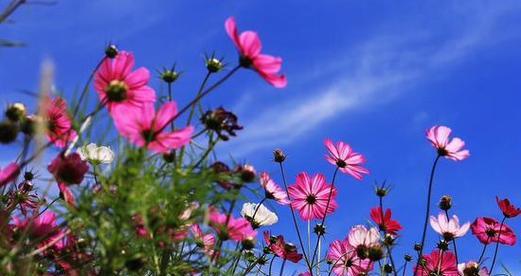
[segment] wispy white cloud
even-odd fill
[[[434,76],[439,77],[440,72],[463,61],[478,50],[511,37],[511,33],[502,32],[498,27],[501,20],[507,15],[520,10],[520,5],[515,4],[515,10],[512,6],[490,7],[481,7],[470,10],[457,11],[450,16],[455,16],[462,12],[468,15],[460,21],[454,21],[453,29],[441,39],[435,29],[418,32],[398,32],[392,35],[380,34],[356,47],[347,49],[343,59],[337,57],[324,67],[320,65],[320,70],[311,74],[313,78],[323,83],[327,79],[328,85],[299,92],[296,96],[283,103],[267,107],[245,123],[247,127],[236,140],[229,143],[224,150],[233,150],[234,155],[239,156],[261,149],[285,145],[304,135],[316,130],[322,124],[339,116],[362,108],[387,103],[399,96],[404,95],[413,86],[430,79]],[[285,93],[292,93],[290,88]],[[336,74],[334,78],[327,77]],[[335,73],[342,72],[341,76]]]

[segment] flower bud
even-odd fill
[[[393,266],[390,264],[385,264],[384,267],[384,272],[388,273],[392,273],[394,270]]]
[[[15,103],[8,106],[5,112],[6,117],[11,121],[14,122],[18,122],[23,119],[26,115],[26,108],[24,104],[20,103]]]
[[[281,163],[285,161],[286,157],[286,156],[282,150],[280,149],[276,149],[273,153],[274,157],[274,161],[278,163]]]
[[[171,152],[163,154],[163,160],[167,163],[173,163],[175,160],[175,151],[171,151]]]
[[[0,143],[4,144],[8,144],[14,142],[16,139],[18,135],[19,131],[19,127],[17,123],[9,121],[2,121],[4,122],[0,122]]]
[[[314,233],[318,235],[320,238],[320,236],[324,236],[326,232],[326,230],[325,226],[321,224],[317,224],[314,228]]]
[[[413,260],[413,257],[407,254],[404,256],[404,260],[407,262],[409,262]]]
[[[384,255],[384,253],[383,249],[379,246],[375,246],[368,249],[368,257],[371,261],[376,262],[382,259]]]
[[[394,236],[390,234],[386,234],[384,238],[384,241],[383,241],[386,245],[390,246],[394,245],[395,238]]]
[[[30,115],[25,117],[21,124],[21,130],[25,135],[29,136],[33,136],[35,133],[37,128],[37,124],[42,123],[43,123],[43,121],[40,117],[32,115]]]
[[[24,174],[24,180],[28,181],[32,181],[34,178],[34,174],[32,172],[28,171],[27,170]]]
[[[206,58],[206,62],[205,60],[207,71],[211,73],[216,73],[220,71],[224,68],[224,64],[223,63],[220,59],[213,57],[213,54],[212,57]]]
[[[220,107],[212,111],[212,110],[207,111],[200,119],[202,123],[207,129],[215,131],[221,140],[228,141],[231,136],[236,136],[236,130],[241,130],[244,128],[238,124],[238,117],[233,113],[221,107]]]
[[[175,68],[174,68],[170,70],[166,69],[161,73],[161,76],[160,76],[163,81],[169,84],[173,83],[174,82],[179,78],[180,74],[179,72],[175,71]]]
[[[241,180],[245,182],[245,183],[249,183],[254,181],[256,176],[256,171],[253,166],[246,164],[237,167],[236,172],[239,173]]]
[[[257,242],[253,239],[246,239],[242,241],[242,248],[245,250],[250,250],[254,248],[255,248],[255,242]]]
[[[111,44],[106,47],[105,52],[106,57],[112,59],[116,57],[118,53],[118,50],[116,46],[117,45]]]
[[[419,252],[420,250],[421,252],[422,247],[423,246],[419,243],[415,243],[414,246],[414,250]]]
[[[437,244],[437,248],[443,251],[447,251],[449,246],[448,242],[444,240],[442,240]]]
[[[452,198],[450,196],[446,195],[440,199],[439,206],[439,208],[444,211],[450,210],[452,206]]]

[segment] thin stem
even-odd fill
[[[405,276],[407,265],[407,263],[409,262],[405,261],[403,268],[402,276]]]
[[[58,200],[61,198],[59,197],[58,197],[53,200],[40,212],[38,214],[36,217],[36,218],[43,214],[48,208]]]
[[[26,0],[13,0],[5,9],[0,15],[0,23],[3,23],[15,10],[21,6],[21,5],[26,3]]]
[[[278,275],[282,276],[283,275],[284,267],[285,269],[286,259],[284,259],[281,266],[280,274]]]
[[[495,250],[493,260],[490,269],[489,274],[492,275],[493,275],[492,272],[495,265],[496,260],[499,247],[499,245],[500,237],[502,233],[502,229],[505,221],[507,217],[505,215],[503,219],[501,222],[500,226],[497,240]]]
[[[270,263],[268,273],[269,271],[268,275],[271,276],[272,267],[274,260],[276,257],[276,255],[274,255],[271,260]]]
[[[311,220],[308,220],[307,223],[307,236],[308,250],[308,254],[311,254]]]
[[[219,137],[216,137],[218,138],[214,141],[211,141],[209,146],[200,159],[196,163],[193,167],[194,168],[198,167],[205,159],[206,161],[206,159],[210,153],[215,147],[218,141],[219,141]]]
[[[255,217],[257,213],[260,208],[260,207],[265,201],[266,199],[267,201],[267,197],[264,197],[257,205],[251,219],[251,223],[254,224],[255,222]]]
[[[232,271],[232,275],[235,275],[235,272],[243,252],[243,250],[242,248],[239,252],[239,254],[235,262],[234,261],[234,265]]]
[[[426,209],[425,218],[422,236],[421,247],[419,253],[419,255],[415,269],[415,274],[421,259],[423,255],[424,246],[425,244],[426,234],[428,222],[430,211],[431,199],[432,193],[432,189],[435,172],[436,167],[441,155],[438,154],[434,162],[431,170],[429,184],[428,188],[427,201]]]
[[[458,252],[457,254],[456,238],[455,238],[453,239],[452,239],[454,251],[456,259],[456,263],[459,263]],[[445,214],[448,222],[449,221],[450,221],[448,210],[445,210]]]
[[[490,240],[490,235],[487,239],[487,241],[484,245],[483,249],[478,260],[478,264],[482,265],[481,264],[481,262],[483,258],[487,248],[488,244]]]
[[[289,207],[291,211],[293,223],[297,233],[298,238],[304,257],[307,266],[311,275],[312,276],[313,276],[312,268],[312,264],[309,260],[306,251],[303,249],[305,248],[303,242],[297,222],[294,210],[290,202]],[[280,168],[284,186],[286,191],[287,196],[289,200],[291,203],[291,199],[290,197],[288,188],[283,167],[282,162],[279,162],[279,166]]]
[[[211,74],[211,73],[209,70],[201,84],[199,89],[196,95],[196,97],[199,97],[203,91],[203,90],[206,85],[207,81],[208,81]],[[193,104],[190,111],[189,116],[187,120],[187,124],[185,125],[189,126],[191,122],[195,112],[195,108],[196,106],[197,105]]]
[[[391,263],[394,275],[397,276],[397,273],[395,263],[393,258],[392,255],[391,247],[387,244],[384,241],[385,246],[387,250],[387,254]],[[383,201],[383,197],[379,197],[379,205],[381,212],[380,212],[382,223],[384,222],[384,214]],[[384,230],[381,231],[384,233],[385,236],[386,231]]]
[[[327,215],[328,210],[330,206],[331,201],[334,188],[335,184],[336,177],[339,169],[339,167],[337,166],[334,172],[333,176],[330,190],[329,194],[328,199],[325,210],[324,217],[323,217],[320,225],[323,227],[325,227],[325,223]],[[317,253],[321,233],[319,233],[318,236],[317,241],[315,245],[314,252],[311,259],[312,259],[312,264],[313,264],[315,257]]]
[[[81,104],[89,89],[89,86],[93,79],[95,74],[103,63],[107,57],[106,56],[100,60],[94,69],[89,76],[89,77],[86,82],[79,99],[77,103],[73,112],[72,118],[75,119],[79,111]]]

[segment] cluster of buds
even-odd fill
[[[238,124],[238,119],[236,115],[232,112],[228,111],[221,107],[217,108],[218,109],[208,111],[202,116],[201,121],[204,126],[208,129],[216,132],[218,136],[221,140],[225,141],[229,140],[230,136],[236,136],[236,131],[244,128]]]
[[[244,184],[254,182],[257,174],[255,168],[252,166],[247,164],[241,165],[237,165],[234,170],[230,169],[229,166],[222,162],[218,161],[210,166],[217,177],[217,183],[223,188],[227,190],[234,188],[238,189]]]

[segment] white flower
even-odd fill
[[[471,261],[470,261],[466,263],[462,263],[458,264],[458,271],[461,276],[489,276],[490,274],[487,268],[483,267],[482,269],[480,266],[477,262]]]
[[[114,159],[114,154],[112,150],[108,147],[104,146],[98,146],[93,143],[91,143],[78,149],[77,152],[83,160],[87,160],[90,162],[98,164],[111,164]]]
[[[355,225],[350,231],[348,237],[349,244],[355,248],[361,245],[368,248],[380,245],[380,234],[378,230],[374,227],[368,229],[363,225]]]
[[[263,204],[249,203],[244,203],[241,212],[241,216],[247,219],[251,222],[253,218],[252,225],[256,228],[263,226],[267,226],[272,225],[278,222],[278,218],[276,214],[268,209]]]
[[[461,237],[465,235],[469,229],[470,225],[468,222],[460,226],[458,217],[454,214],[449,221],[445,213],[440,213],[437,218],[433,216],[430,217],[430,223],[433,229],[438,233],[443,236],[445,240],[449,241],[455,238]]]

